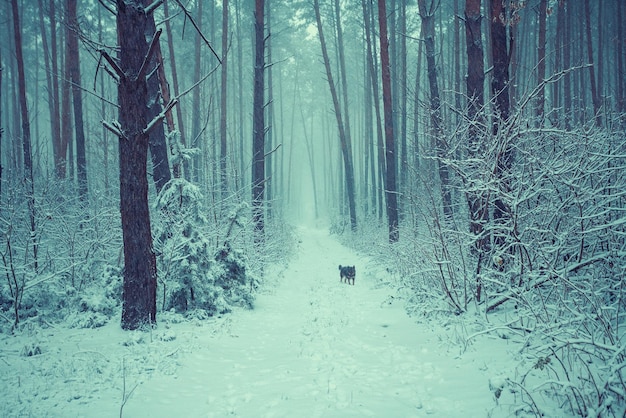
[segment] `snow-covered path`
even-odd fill
[[[137,390],[124,409],[124,417],[158,416],[219,417],[228,415],[254,417],[289,417],[296,416],[319,417],[410,417],[427,416],[454,417],[486,416],[494,401],[489,389],[487,375],[478,368],[488,369],[486,364],[477,364],[469,358],[453,358],[453,354],[441,352],[435,333],[413,322],[401,307],[387,304],[389,289],[376,289],[372,278],[367,276],[365,262],[324,232],[301,228],[301,248],[273,294],[260,295],[255,311],[238,313],[218,339],[205,334],[193,337],[199,348],[186,358],[176,374],[146,381]],[[337,265],[342,263],[357,265],[356,286],[340,284]]]
[[[297,231],[301,242],[296,256],[281,273],[268,274],[269,284],[259,296],[254,311],[240,310],[220,318],[174,323],[161,315],[158,329],[152,332],[123,332],[115,320],[99,329],[31,328],[16,336],[1,336],[0,346],[0,417],[119,417],[122,404],[124,418],[197,417],[465,417],[504,416],[489,388],[489,378],[497,377],[502,367],[510,367],[507,340],[490,337],[479,338],[460,356],[458,347],[449,340],[452,331],[427,323],[420,324],[406,315],[402,302],[390,297],[392,290],[380,284],[373,274],[368,274],[368,261],[342,245],[325,231],[302,228]],[[356,265],[356,286],[339,282],[338,264]],[[28,357],[21,354],[27,346],[41,347],[41,354]]]

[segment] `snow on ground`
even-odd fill
[[[100,329],[31,328],[16,336],[1,335],[0,343],[0,416],[69,417],[118,417],[123,403],[123,417],[218,417],[231,416],[254,417],[471,417],[504,416],[507,408],[498,407],[489,383],[497,380],[503,370],[511,368],[515,344],[501,339],[478,336],[466,351],[451,343],[449,331],[427,322],[419,323],[407,316],[403,306],[369,269],[369,261],[339,243],[325,231],[299,228],[300,248],[288,268],[268,274],[271,283],[258,297],[255,309],[201,321],[171,322],[166,314],[160,317],[158,329],[152,332],[123,332],[116,320]],[[339,283],[338,264],[356,264],[356,286]],[[24,356],[22,350],[38,348],[42,354]]]

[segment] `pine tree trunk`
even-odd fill
[[[85,140],[81,83],[80,70],[80,62],[78,44],[78,36],[79,30],[77,14],[77,0],[67,0],[68,34],[67,47],[69,51],[68,55],[69,59],[70,80],[72,85],[72,94],[76,147],[76,161],[79,197],[84,201],[87,197],[88,188],[87,181],[87,166],[85,144]]]
[[[509,51],[507,45],[507,36],[506,23],[502,21],[501,17],[506,18],[507,12],[501,0],[490,0],[491,48],[493,63],[493,72],[491,84],[491,89],[495,114],[493,120],[492,133],[497,139],[499,135],[499,147],[496,163],[495,176],[499,183],[500,192],[494,200],[493,218],[498,227],[494,237],[494,241],[497,247],[502,251],[505,238],[510,233],[509,229],[511,217],[510,207],[504,200],[503,196],[507,194],[510,189],[509,180],[509,175],[512,163],[512,149],[508,139],[499,133],[500,128],[506,124],[509,118]]]
[[[170,20],[168,5],[168,1],[164,0],[163,5],[165,24],[168,41],[168,49],[173,88],[175,97],[178,97],[180,93],[179,88],[176,62]],[[178,178],[185,176],[189,181],[190,177],[189,162],[185,159],[182,163],[182,170],[179,163],[173,165],[172,169],[174,177]],[[178,105],[176,108],[176,112],[179,132],[180,134],[180,142],[183,147],[186,147],[186,138],[182,113],[182,106]]]
[[[22,146],[24,168],[23,179],[25,186],[27,197],[33,253],[34,268],[36,273],[38,270],[38,246],[36,236],[36,229],[35,220],[36,216],[32,156],[31,144],[30,121],[28,113],[26,90],[25,71],[22,47],[22,35],[17,0],[11,0],[17,67],[18,90],[21,120]]]
[[[265,229],[264,220],[265,165],[265,126],[264,115],[265,103],[264,96],[265,82],[264,78],[265,64],[265,33],[264,29],[265,21],[264,17],[265,5],[265,0],[255,0],[255,50],[254,73],[253,108],[252,169],[252,214],[254,226],[254,241],[261,244],[264,240],[264,233]]]
[[[594,62],[591,29],[591,16],[589,0],[584,0],[586,40],[587,50],[587,64],[589,64],[590,83],[591,87],[592,101],[594,109],[594,114],[595,122],[598,127],[602,125],[602,121],[600,112],[601,104],[596,82],[596,78]]]
[[[228,194],[227,156],[227,93],[228,73],[227,60],[228,38],[229,0],[222,0],[222,32],[221,83],[220,108],[220,154],[219,158],[220,176],[220,183],[221,197],[222,201],[226,199]]]
[[[392,99],[391,94],[391,79],[389,55],[389,44],[387,30],[387,18],[385,0],[378,0],[378,8],[379,28],[381,67],[382,80],[385,134],[385,153],[387,170],[386,175],[385,191],[387,204],[386,208],[388,221],[389,242],[394,243],[398,241],[399,237],[399,229],[397,199],[396,172],[396,165],[395,146]]]
[[[159,193],[163,187],[171,178],[171,174],[169,165],[167,141],[165,135],[165,128],[163,123],[159,123],[150,131],[149,138],[149,147],[152,164],[152,176],[155,186],[156,192]],[[158,71],[153,71],[160,65],[158,58],[160,55],[160,42],[155,46],[156,50],[152,60],[150,61],[147,82],[148,96],[146,120],[150,121],[162,112],[161,96],[162,97],[159,78]],[[156,31],[156,27],[153,15],[151,13],[147,19],[145,34],[147,40],[152,39]],[[143,7],[149,6],[154,0],[143,0]]]
[[[484,55],[482,43],[481,17],[481,0],[466,0],[465,9],[465,26],[468,69],[466,81],[468,104],[468,161],[475,161],[484,155],[484,137],[480,137],[486,133],[481,128],[485,122],[483,110],[484,102]],[[467,195],[470,219],[470,232],[475,238],[474,249],[478,255],[479,260],[477,268],[479,275],[482,262],[482,255],[489,250],[489,236],[485,233],[484,228],[489,216],[488,201],[484,194],[470,185]],[[482,285],[477,279],[476,290],[476,298],[480,302]],[[481,175],[479,167],[472,167],[476,177]]]
[[[423,27],[424,42],[426,50],[429,86],[430,90],[430,113],[435,139],[435,150],[437,159],[438,171],[441,187],[443,212],[446,219],[452,219],[452,201],[449,182],[449,172],[446,163],[443,161],[446,157],[448,147],[444,136],[442,116],[441,115],[441,102],[438,84],[438,77],[435,59],[435,42],[434,13],[436,6],[432,0],[429,9],[426,8],[425,0],[418,0],[418,4]]]
[[[345,183],[349,206],[351,229],[356,232],[357,226],[355,197],[354,174],[351,147],[346,134],[339,100],[334,81],[332,75],[329,58],[324,37],[319,7],[319,0],[314,0],[314,6],[318,31],[327,78],[332,99],[339,132],[339,136],[345,171]]]
[[[117,1],[117,25],[119,48],[119,65],[124,74],[119,74],[118,94],[121,135],[119,140],[120,180],[120,205],[124,250],[124,272],[121,325],[123,329],[136,329],[156,323],[156,259],[153,251],[148,200],[147,160],[149,135],[146,131],[147,121],[148,90],[146,79],[146,71],[140,72],[144,60],[148,59],[148,46],[145,35],[148,27],[148,16],[142,7],[133,2],[121,0]]]
[[[541,125],[544,113],[545,101],[545,89],[543,85],[546,72],[546,28],[547,24],[546,20],[547,12],[547,0],[540,0],[539,9],[539,30],[537,50],[537,82],[540,87],[536,101],[535,115],[537,119],[537,126]]]

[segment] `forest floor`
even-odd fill
[[[61,326],[28,328],[16,336],[0,335],[0,416],[5,417],[218,417],[231,416],[254,417],[464,417],[511,416],[519,406],[513,394],[496,398],[494,394],[513,367],[520,344],[487,334],[474,337],[470,344],[460,344],[458,322],[419,320],[407,316],[403,302],[384,281],[385,271],[343,245],[325,231],[299,228],[299,249],[287,267],[273,267],[252,311],[240,311],[207,320],[177,321],[165,314],[160,317],[158,329],[151,332],[123,332],[116,320],[99,329],[69,329]],[[338,264],[356,264],[355,286],[339,283]],[[30,348],[36,355],[24,356]]]

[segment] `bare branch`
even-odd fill
[[[113,15],[117,15],[116,14],[115,10],[110,7],[109,6],[105,4],[103,0],[98,0],[101,5],[108,11]]]
[[[157,45],[158,45],[158,41],[162,32],[162,29],[158,29],[154,34],[149,47],[148,51],[145,56],[139,71],[136,79],[140,79],[144,77],[145,73],[153,55]]]
[[[125,73],[117,63],[105,50],[101,49],[99,51],[103,58],[107,61],[114,71],[118,76],[118,77],[123,78],[125,77]]]
[[[264,154],[264,158],[267,157],[277,151],[282,145],[283,144],[278,144],[275,148],[268,152]]]
[[[196,30],[197,32],[209,48],[220,64],[222,63],[221,59],[217,53],[213,48],[210,43],[204,35],[195,21],[189,12],[185,7],[179,0],[175,0],[179,7],[181,8]]]
[[[163,3],[163,0],[157,0],[155,1],[144,9],[145,13],[148,14],[152,13],[155,9]]]
[[[154,117],[148,124],[143,131],[144,134],[149,134],[156,125],[164,119],[166,115],[179,101],[175,98],[168,103],[159,114]]]
[[[124,138],[125,137],[121,130],[121,126],[120,128],[118,121],[114,121],[110,123],[106,121],[102,120],[104,121],[101,121],[104,127],[115,135],[120,138]]]

